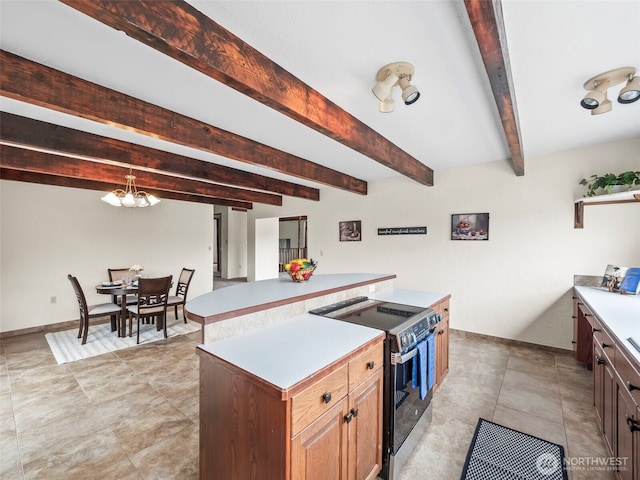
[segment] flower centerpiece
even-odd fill
[[[143,266],[139,264],[134,264],[136,265],[131,266],[129,270],[135,272],[135,277],[138,278],[140,277],[140,272],[144,270],[144,268]]]

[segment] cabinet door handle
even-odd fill
[[[611,346],[613,345],[607,344],[604,342],[602,342],[602,348],[613,347]]]
[[[626,422],[631,432],[640,431],[640,428],[637,424],[631,417],[627,416],[626,418]]]
[[[332,397],[331,392],[330,392],[323,394],[322,398],[325,404],[330,402]]]
[[[627,381],[627,388],[629,392],[633,391],[634,390],[640,390],[640,387],[634,385],[629,381]]]
[[[584,313],[584,316],[587,317],[592,316],[592,314],[590,313]]]
[[[578,343],[574,340],[573,339],[571,343],[573,344],[577,344]]]
[[[373,361],[369,361],[366,366],[368,367],[366,368],[371,370],[374,369],[375,365],[375,362]]]
[[[593,327],[595,328],[592,328],[592,333],[600,332],[602,330],[597,328]]]
[[[346,423],[350,423],[353,418],[353,414],[352,413],[348,413],[348,414],[344,416]]]
[[[359,412],[358,408],[354,408],[351,411],[351,415],[352,413],[353,417],[357,417]]]
[[[444,330],[439,330],[438,333],[438,335],[442,335],[444,334]]]
[[[596,363],[597,365],[601,365],[605,363],[603,359],[599,357],[596,357]]]
[[[444,308],[444,310],[445,312],[449,312],[449,308]]]

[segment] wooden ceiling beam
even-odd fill
[[[123,188],[126,182],[125,176],[130,172],[128,168],[70,157],[8,145],[0,145],[0,167],[37,173],[55,175],[79,179],[85,179],[109,183],[114,187]],[[143,190],[150,189],[236,200],[261,203],[278,206],[282,206],[282,196],[262,192],[246,190],[193,180],[146,172],[136,174],[135,170],[137,188]]]
[[[524,176],[524,158],[514,90],[501,5],[501,0],[465,0],[465,5],[480,51],[489,79],[494,97],[497,105],[516,176]]]
[[[60,0],[65,4],[113,28],[124,32],[131,37],[204,74],[217,80],[299,122],[424,185],[433,185],[433,170],[410,155],[290,73],[254,48],[184,1],[159,2],[155,1],[128,1]]]
[[[144,135],[201,150],[235,160],[255,165],[295,177],[364,195],[367,193],[367,182],[293,155],[180,114],[26,59],[0,49],[0,94],[6,97],[95,121],[100,123],[125,129]]]
[[[303,186],[228,167],[119,140],[105,137],[0,111],[0,139],[15,145],[22,145],[86,157],[98,160],[106,160],[126,164],[148,170],[227,185],[267,191],[312,200],[319,200],[319,189]]]
[[[66,177],[48,174],[37,173],[20,170],[16,170],[5,168],[0,168],[0,179],[6,180],[48,185],[75,188],[99,191],[105,193],[113,189],[113,184],[104,182]],[[210,197],[159,190],[146,189],[146,193],[151,194],[160,199],[167,199],[221,206],[228,206],[233,208],[248,209],[252,209],[252,203]]]

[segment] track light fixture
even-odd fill
[[[409,84],[414,74],[414,67],[410,63],[404,62],[394,62],[383,67],[379,70],[376,76],[377,83],[372,89],[373,94],[377,97],[380,102],[379,107],[379,112],[388,113],[394,111],[393,91],[393,87],[398,86],[402,89],[402,99],[406,105],[410,105],[416,102],[421,95],[416,86]]]
[[[624,67],[608,71],[591,78],[584,83],[584,87],[588,92],[579,104],[584,108],[590,110],[592,115],[595,115],[608,112],[612,109],[611,101],[607,100],[607,90],[611,87],[626,82],[626,84],[620,91],[618,95],[618,102],[622,104],[627,104],[632,103],[640,99],[640,77],[635,77],[636,69],[632,67]]]

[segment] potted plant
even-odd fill
[[[599,189],[603,189],[609,194],[613,193],[616,191],[624,191],[629,190],[634,186],[640,186],[640,171],[627,171],[617,175],[610,173],[601,176],[597,175],[592,175],[589,180],[583,178],[579,183],[579,184],[588,186],[587,197],[592,197],[597,195],[596,191]]]

